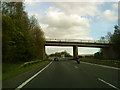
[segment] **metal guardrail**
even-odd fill
[[[77,42],[90,43],[99,43],[107,44],[111,43],[107,40],[88,40],[76,39],[46,39],[46,41],[53,41],[66,42]]]

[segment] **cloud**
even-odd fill
[[[29,6],[34,7],[36,4],[37,2],[38,4],[39,0],[24,0],[24,3]]]
[[[79,14],[75,14],[73,13],[72,15],[72,13],[68,15],[66,12],[61,10],[61,9],[55,7],[51,7],[46,11],[46,15],[44,16],[39,16],[39,21],[42,21],[42,23],[40,24],[43,29],[45,33],[45,36],[50,38],[65,39],[92,39],[89,35],[91,31],[90,19],[83,17],[82,18]]]
[[[62,47],[58,46],[60,47],[56,46],[52,47],[54,46],[47,46],[45,47],[46,49],[46,53],[49,54],[57,52],[61,52],[66,50],[66,51],[72,55],[73,55],[73,50],[72,49],[74,48],[70,47]]]
[[[98,17],[97,15],[97,19],[99,19],[109,22],[116,22],[118,19],[118,3],[113,3],[115,4],[112,4],[111,8],[112,6],[112,8],[104,10],[105,11],[100,11]]]
[[[102,18],[109,21],[117,21],[118,17],[118,16],[117,12],[110,10],[106,10],[101,14],[103,15]]]
[[[80,2],[82,3],[72,2],[73,3],[68,2],[64,3],[66,2],[62,3],[58,2],[60,3],[54,3],[60,8],[62,8],[60,9],[69,14],[74,14],[72,13],[77,14],[79,14],[81,16],[86,16],[87,15],[94,16],[99,13],[98,8],[98,6],[102,4],[104,2],[98,2],[100,3],[96,2]]]
[[[118,9],[118,3],[114,3],[116,4],[112,4],[114,5],[112,6],[114,9]]]
[[[55,47],[51,46],[47,46],[45,47],[46,49],[46,53],[49,54],[57,52],[61,52],[66,50],[66,51],[72,55],[73,55],[73,47],[66,47],[54,46]],[[89,48],[85,47],[78,47],[78,53],[79,55],[84,54],[93,54],[99,51],[101,49],[99,48],[91,48],[87,47]]]
[[[73,47],[66,47],[54,46],[55,47],[51,46],[47,46],[45,47],[46,49],[46,53],[49,54],[57,52],[61,52],[66,50],[66,51],[72,55],[73,55]],[[99,51],[101,49],[99,48],[91,48],[87,47],[89,48],[85,47],[78,47],[78,55],[85,54],[93,54]]]
[[[99,49],[101,48],[95,48],[83,47],[79,47],[78,49],[78,53],[79,55],[84,54],[93,54],[101,50]]]
[[[91,18],[87,18],[89,17],[93,17],[93,18],[97,16],[99,20],[100,19],[106,21],[110,21],[112,22],[117,20],[117,13],[113,10],[109,10],[109,9],[104,11],[100,11],[99,8],[100,5],[105,4],[102,2],[71,2],[54,2],[54,6],[52,6],[48,8],[44,11],[42,12],[45,14],[40,16],[40,15],[36,13],[30,14],[31,15],[35,15],[40,22],[40,26],[41,26],[45,34],[46,38],[51,38],[66,39],[70,39],[72,36],[72,39],[94,39],[90,36],[91,30],[91,20],[92,22]],[[111,6],[114,8],[116,7],[116,3]]]
[[[118,2],[120,0],[33,0],[31,1],[38,2]],[[2,0],[5,1],[20,1],[18,0]]]

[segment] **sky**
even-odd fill
[[[27,0],[25,2],[25,9],[28,13],[29,17],[30,16],[34,15],[37,19],[39,23],[39,24],[44,32],[45,36],[45,38],[50,39],[75,39],[92,40],[96,40],[100,39],[101,36],[103,36],[107,35],[107,32],[109,32],[113,33],[114,31],[114,24],[115,26],[118,22],[118,2],[38,2],[34,2],[31,0],[27,1]],[[46,53],[49,54],[66,50],[68,52],[72,55],[73,54],[72,47],[55,47],[47,46],[46,49]],[[99,51],[101,49],[97,48],[93,48],[79,47],[78,53],[81,54],[94,54],[94,53]]]

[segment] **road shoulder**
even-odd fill
[[[3,81],[2,82],[2,88],[5,89],[3,88],[7,89],[11,89],[15,88],[23,82],[32,76],[43,68],[47,65],[48,65],[48,63],[44,63],[46,64],[43,64],[39,66],[28,71],[26,71],[26,72],[16,76]]]

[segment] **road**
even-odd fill
[[[103,67],[95,65],[87,64],[82,62],[79,64],[78,64],[73,60],[69,60],[65,61],[52,61],[50,65],[40,72],[40,73],[30,80],[28,80],[26,84],[25,82],[18,87],[22,86],[21,88],[54,88],[110,88],[119,89],[120,87],[120,81],[119,77],[118,77],[120,73],[118,72],[120,71],[119,69],[115,69]]]

